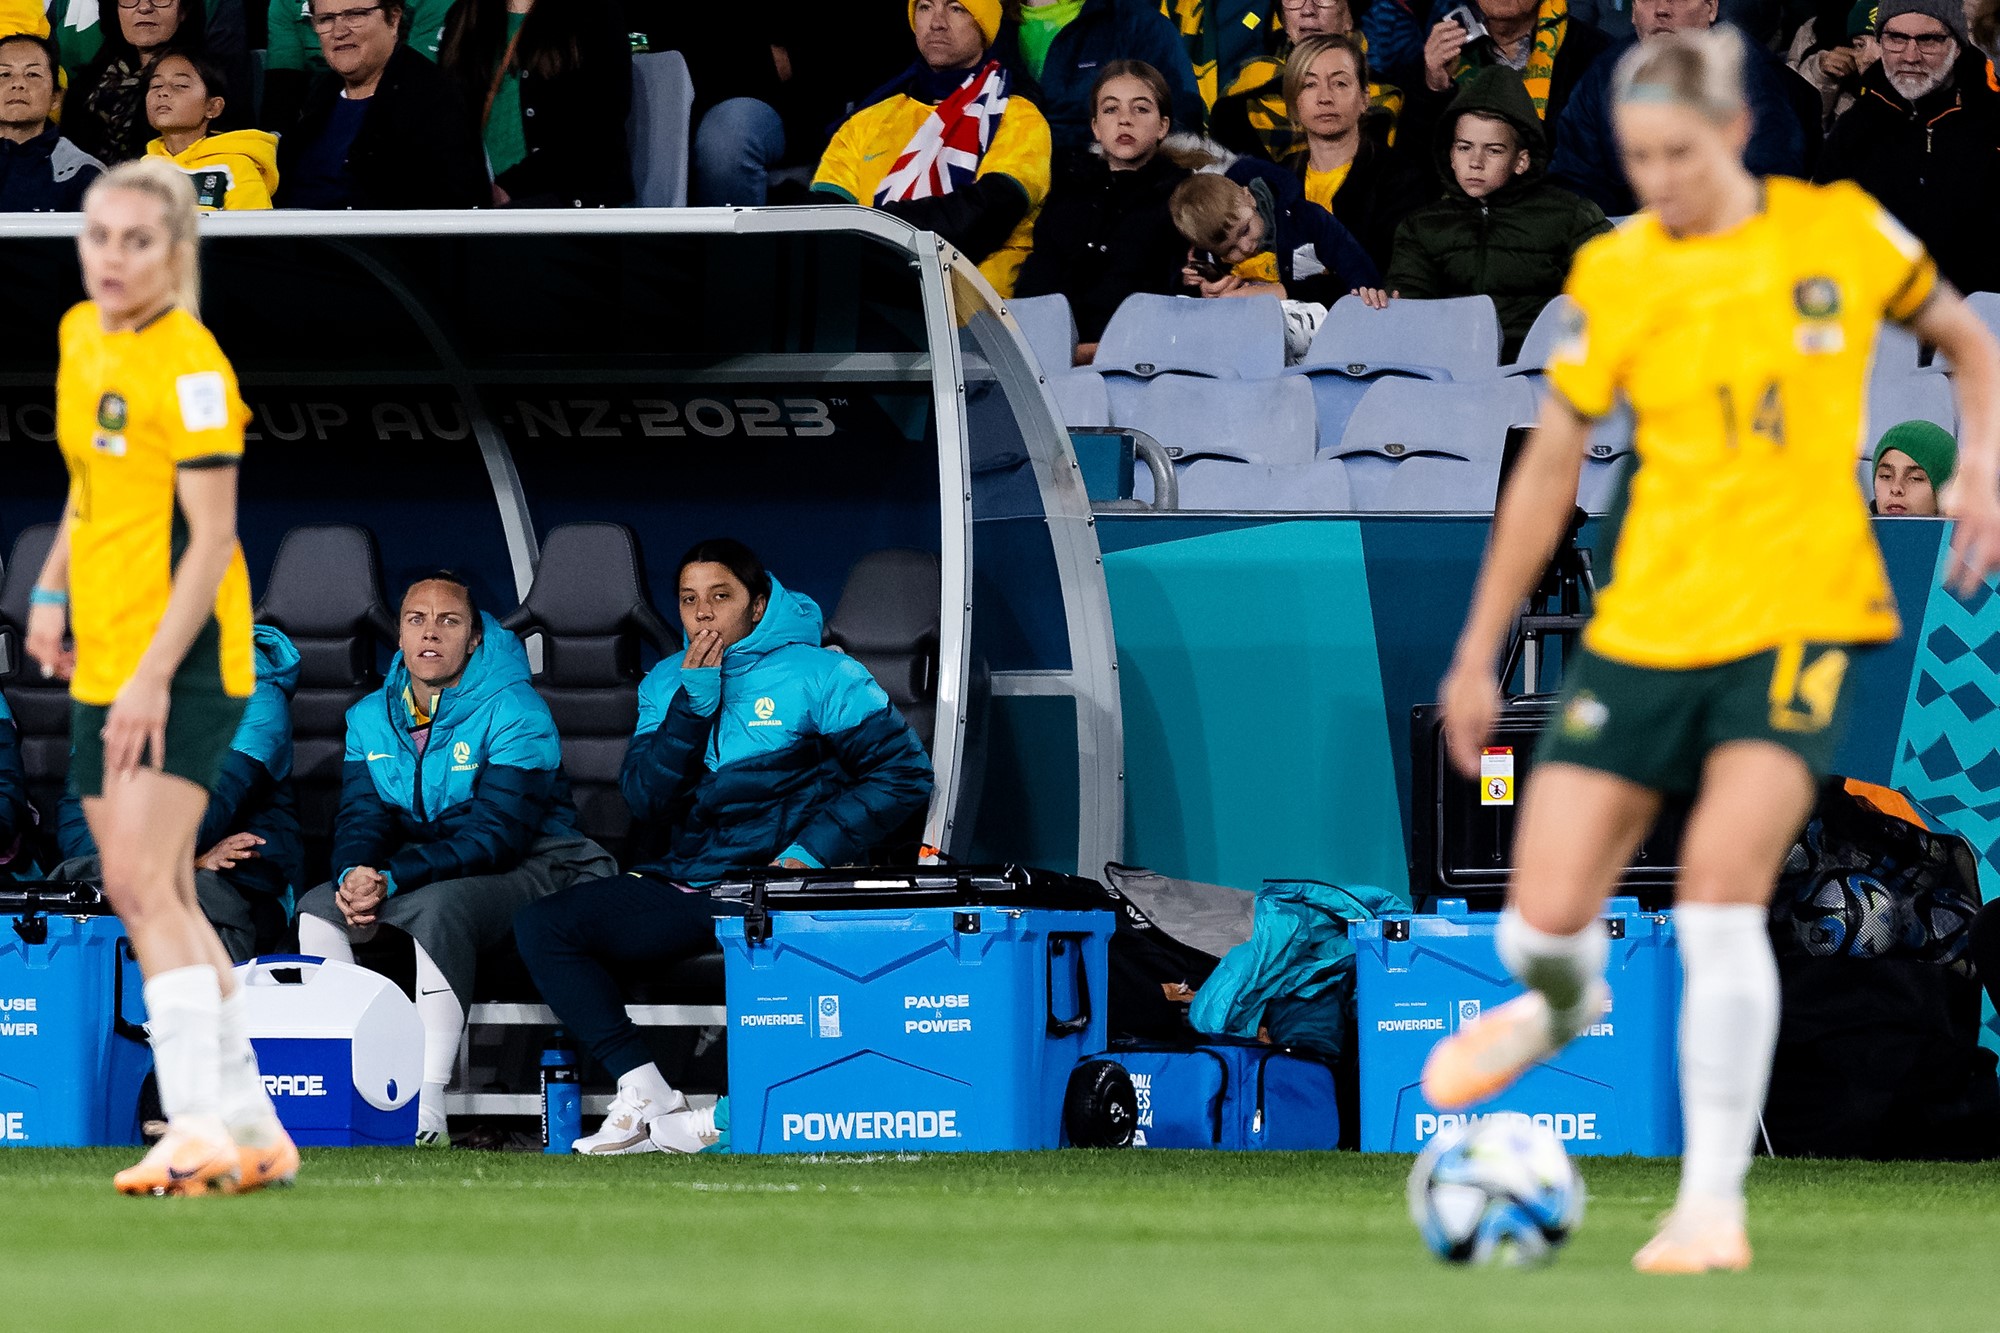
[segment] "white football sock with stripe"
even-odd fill
[[[1685,977],[1679,1032],[1680,1073],[1685,1133],[1680,1203],[1740,1205],[1776,1043],[1780,1002],[1778,973],[1770,944],[1765,907],[1745,904],[1681,904],[1674,909],[1675,926]]]

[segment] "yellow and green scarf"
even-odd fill
[[[1546,120],[1547,110],[1556,58],[1566,37],[1569,15],[1568,0],[1541,0],[1532,37],[1532,46],[1522,77],[1538,118]],[[1464,84],[1475,73],[1496,61],[1482,52],[1477,60],[1461,54],[1451,73],[1455,84]]]
[[[1307,134],[1291,120],[1283,93],[1283,73],[1288,46],[1275,55],[1260,57],[1248,63],[1223,96],[1243,99],[1248,122],[1270,160],[1281,165],[1294,165],[1307,152]],[[1386,141],[1395,144],[1395,121],[1405,103],[1402,91],[1395,86],[1372,81],[1369,86],[1370,109],[1387,117],[1389,124]]]

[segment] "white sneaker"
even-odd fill
[[[573,1141],[572,1152],[587,1155],[618,1155],[678,1150],[654,1142],[649,1128],[661,1119],[688,1111],[685,1097],[677,1093],[671,1103],[662,1105],[640,1095],[632,1089],[620,1088],[597,1133]]]
[[[415,1137],[416,1146],[426,1148],[448,1148],[452,1146],[449,1134],[447,1117],[443,1111],[420,1105],[418,1127]]]
[[[660,1116],[652,1121],[649,1127],[649,1136],[657,1151],[695,1155],[716,1144],[719,1139],[712,1108],[682,1110]]]

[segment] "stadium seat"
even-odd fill
[[[834,612],[825,625],[824,643],[848,655],[866,667],[927,748],[932,746],[935,730],[940,648],[941,562],[937,554],[903,549],[883,549],[866,554],[851,569]]]
[[[1347,470],[1355,509],[1361,511],[1490,512],[1493,508],[1507,432],[1512,426],[1532,420],[1534,390],[1520,378],[1498,378],[1465,384],[1389,378],[1373,383],[1356,408],[1333,454]]]
[[[1558,295],[1543,308],[1528,331],[1515,362],[1502,368],[1499,373],[1505,376],[1543,375],[1561,332],[1564,321],[1573,304],[1566,295]]]
[[[383,601],[378,553],[372,536],[362,527],[330,524],[299,526],[286,534],[273,561],[256,619],[284,631],[300,652],[300,679],[292,701],[295,787],[306,854],[306,887],[327,878],[333,828],[338,809],[347,709],[382,682],[377,665],[378,644],[396,642],[396,620]]]
[[[642,54],[632,57],[633,96],[627,127],[636,203],[643,207],[683,207],[687,206],[692,107],[696,96],[686,60],[678,50]]]
[[[1888,379],[1916,373],[1922,368],[1922,346],[1916,335],[1900,325],[1884,323],[1880,325],[1871,365],[1871,377]]]
[[[1257,379],[1278,376],[1285,367],[1285,321],[1281,305],[1270,297],[1206,300],[1141,293],[1126,298],[1108,323],[1091,367],[1102,375],[1140,379],[1171,373],[1230,379]],[[1113,380],[1113,405],[1118,405],[1117,379]]]
[[[67,780],[70,743],[70,701],[66,682],[43,679],[22,650],[32,590],[57,531],[57,524],[43,523],[24,529],[16,539],[0,580],[0,619],[8,628],[9,673],[3,689],[18,728],[20,751],[31,800],[42,817],[42,835],[33,850],[45,866],[52,866],[58,858],[53,838],[55,813]]]
[[[1008,305],[1050,389],[1065,425],[1078,427],[1103,426],[1112,421],[1109,398],[1102,378],[1095,370],[1073,366],[1077,330],[1067,298],[1059,294],[1013,300]]]
[[[1251,512],[1346,512],[1354,508],[1346,470],[1337,459],[1320,459],[1300,464],[1278,466],[1213,458],[1195,461],[1178,469],[1179,509]]]
[[[1329,368],[1353,378],[1370,378],[1385,374],[1402,374],[1428,379],[1472,380],[1491,377],[1499,373],[1500,328],[1492,298],[1482,295],[1438,300],[1395,300],[1386,309],[1374,310],[1356,296],[1343,297],[1330,309],[1297,373]]]
[[[664,655],[681,650],[681,635],[661,618],[647,596],[638,542],[631,530],[615,523],[591,522],[556,526],[543,540],[534,579],[521,605],[501,622],[517,634],[542,636],[542,663],[534,685],[550,709],[562,741],[562,763],[577,809],[580,830],[627,865],[634,851],[630,813],[617,781],[635,726],[644,644]]]
[[[1912,420],[1932,421],[1957,435],[1957,408],[1951,380],[1947,376],[1927,371],[1917,371],[1894,377],[1872,377],[1869,385],[1867,409],[1867,428],[1861,441],[1861,458],[1872,459],[1876,442],[1885,431],[1902,422]]]
[[[1614,411],[1593,425],[1580,475],[1577,504],[1590,514],[1608,513],[1622,478],[1635,464],[1635,420],[1628,404],[1621,395]]]
[[[1304,464],[1314,457],[1316,433],[1313,395],[1309,383],[1293,377],[1258,381],[1214,380],[1182,375],[1163,375],[1151,380],[1112,386],[1113,425],[1143,430],[1161,443],[1178,464],[1201,458],[1222,458],[1278,466]]]
[[[1439,380],[1488,378],[1497,375],[1499,329],[1492,301],[1485,296],[1438,301],[1395,302],[1385,311],[1372,310],[1356,296],[1338,300],[1322,325],[1304,361],[1288,373],[1311,382],[1318,426],[1318,447],[1323,455],[1335,452],[1350,417],[1373,383],[1391,377]]]

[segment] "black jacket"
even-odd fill
[[[0,212],[78,212],[84,192],[103,170],[103,164],[62,136],[58,128],[50,124],[39,136],[23,144],[0,138]]]
[[[1159,154],[1138,171],[1112,171],[1098,153],[1078,154],[1063,162],[1035,225],[1033,250],[1021,269],[1014,292],[1017,298],[1059,293],[1069,298],[1081,342],[1095,342],[1118,305],[1132,293],[1175,294],[1188,246],[1176,231],[1168,212],[1168,198],[1190,171]]]
[[[1347,177],[1333,198],[1333,216],[1350,230],[1383,272],[1390,270],[1395,232],[1405,218],[1437,198],[1439,187],[1434,174],[1415,165],[1408,158],[1376,143],[1364,129],[1358,150]],[[1301,158],[1295,169],[1303,185],[1309,161]]]
[[[1994,219],[2000,216],[2000,97],[1986,87],[1983,62],[1962,61],[1952,86],[1929,94],[1913,105],[1889,84],[1879,64],[1864,75],[1860,99],[1836,122],[1814,177],[1816,181],[1852,180],[1870,193],[1927,246],[1945,277],[1963,291],[2000,290],[2000,247],[1993,242]]]
[[[1555,57],[1548,102],[1541,121],[1551,154],[1560,146],[1559,120],[1586,71],[1606,54],[1612,42],[1603,33],[1583,20],[1572,17]],[[1437,125],[1459,90],[1456,86],[1443,92],[1433,92],[1420,74],[1406,91],[1406,102],[1398,121],[1398,147],[1422,160],[1427,158]],[[1489,67],[1499,62],[1488,60]]]
[[[562,0],[575,11],[573,21],[579,33],[579,58],[574,68],[552,80],[525,69],[517,70],[527,156],[494,180],[517,206],[550,207],[618,206],[632,201],[633,193],[626,129],[631,100],[632,75],[630,39],[616,10],[604,0]],[[493,78],[491,67],[484,70],[447,70],[476,125]],[[473,0],[459,0],[446,15],[443,39],[446,51]]]
[[[1445,197],[1411,215],[1398,230],[1387,287],[1407,298],[1432,299],[1484,294],[1494,299],[1503,335],[1503,355],[1511,361],[1541,308],[1563,289],[1575,251],[1587,240],[1610,229],[1597,205],[1545,181],[1548,157],[1540,123],[1518,75],[1503,67],[1483,70],[1467,83],[1453,103],[1453,116],[1439,123],[1433,146]],[[1479,200],[1466,195],[1450,169],[1450,148],[1456,114],[1468,111],[1503,117],[1514,126],[1532,161],[1527,171]]]
[[[351,207],[365,209],[477,208],[492,201],[483,151],[471,119],[446,75],[426,58],[400,43],[390,58],[346,160],[353,191]],[[276,206],[288,207],[286,182],[309,144],[325,132],[343,87],[340,77],[330,72],[315,83],[296,127],[282,137],[279,149],[280,186]]]

